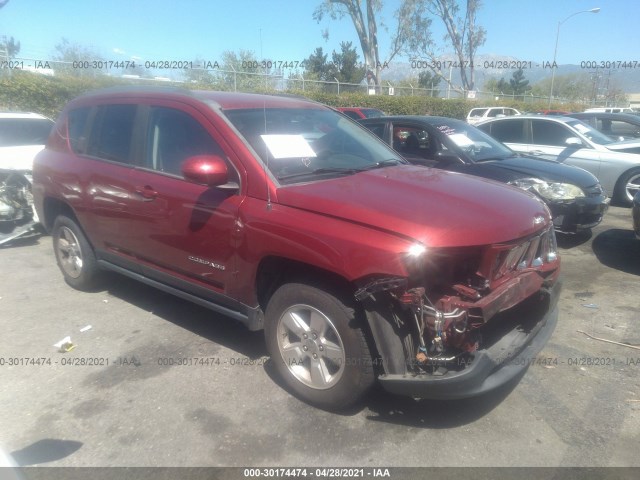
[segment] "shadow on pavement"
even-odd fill
[[[526,370],[510,382],[492,392],[479,396],[465,399],[451,400],[439,400],[415,399],[390,394],[378,388],[366,399],[365,404],[371,413],[366,416],[369,420],[407,426],[435,429],[445,429],[457,427],[474,422],[489,413],[506,399],[518,384],[526,372]]]
[[[235,351],[249,358],[254,360],[267,355],[263,331],[250,332],[245,326],[230,318],[131,279],[114,273],[106,272],[102,285],[110,294],[191,332],[215,343]]]
[[[83,443],[77,441],[53,439],[42,439],[20,450],[18,450],[10,453],[16,463],[21,466],[40,464],[62,459],[74,453],[82,447]]]
[[[565,234],[557,232],[556,235],[557,243],[560,248],[564,248],[566,249],[576,247],[583,244],[587,242],[591,239],[592,235],[592,229],[587,229],[589,230],[582,231],[575,234]]]
[[[592,243],[592,247],[596,256],[601,263],[609,267],[628,273],[636,275],[640,275],[640,240],[636,239],[633,230],[613,229],[609,229],[596,236]]]
[[[229,318],[122,276],[110,273],[106,276],[104,284],[110,294],[121,299],[208,340],[237,352],[251,359],[257,359],[267,355],[263,332],[251,332],[242,325]],[[367,419],[372,421],[427,428],[451,428],[473,422],[487,414],[502,402],[517,385],[524,373],[504,386],[482,396],[459,400],[415,400],[411,398],[389,394],[377,385],[368,393],[364,400],[353,407],[336,413],[341,415],[352,416],[365,411]],[[293,395],[292,391],[276,376],[272,361],[268,360],[263,366],[266,374],[279,386]]]

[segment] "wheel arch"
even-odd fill
[[[43,211],[44,215],[41,219],[42,224],[48,233],[51,233],[55,220],[58,216],[64,214],[79,224],[74,211],[67,203],[59,199],[51,197],[46,197],[43,202]]]

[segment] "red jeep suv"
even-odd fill
[[[73,99],[64,109],[34,167],[34,195],[38,214],[51,233],[57,262],[67,283],[78,289],[92,288],[102,268],[115,271],[243,322],[250,330],[264,329],[267,347],[276,370],[293,395],[325,409],[341,409],[359,400],[377,379],[389,392],[427,398],[458,398],[482,394],[516,377],[543,347],[556,325],[560,266],[550,214],[542,202],[518,189],[474,177],[409,164],[374,135],[328,107],[295,97],[145,88],[113,88]]]

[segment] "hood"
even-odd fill
[[[591,173],[581,168],[561,163],[554,160],[524,156],[514,156],[507,159],[475,163],[469,173],[505,182],[525,178],[537,178],[548,182],[569,183],[584,188],[592,187],[598,183],[598,179]]]
[[[28,145],[24,146],[20,146],[0,147],[0,168],[11,170],[18,170],[22,171],[26,170],[31,171],[33,168],[33,161],[37,153],[44,149],[44,145]]]
[[[418,241],[432,247],[448,247],[482,245],[511,241],[534,233],[549,223],[550,218],[547,207],[534,196],[519,189],[488,180],[459,173],[409,165],[399,165],[364,172],[334,179],[283,187],[277,190],[277,201],[281,204],[365,225]],[[544,219],[542,223],[533,223],[536,217]]]
[[[616,142],[604,145],[608,149],[619,152],[630,153],[640,153],[640,139],[625,140],[627,141]]]

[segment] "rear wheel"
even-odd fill
[[[270,299],[265,316],[265,332],[267,347],[278,374],[294,394],[308,403],[326,409],[333,410],[345,408],[357,402],[374,381],[371,357],[362,328],[355,317],[355,310],[347,305],[337,296],[324,290],[304,284],[290,283],[280,287]]]
[[[640,189],[640,168],[635,168],[623,174],[618,181],[616,188],[616,200],[620,203],[626,206],[631,206],[635,195]]]
[[[61,215],[56,218],[52,232],[54,250],[57,262],[66,282],[71,286],[80,290],[89,290],[95,287],[99,271],[94,251],[79,226],[71,218]]]

